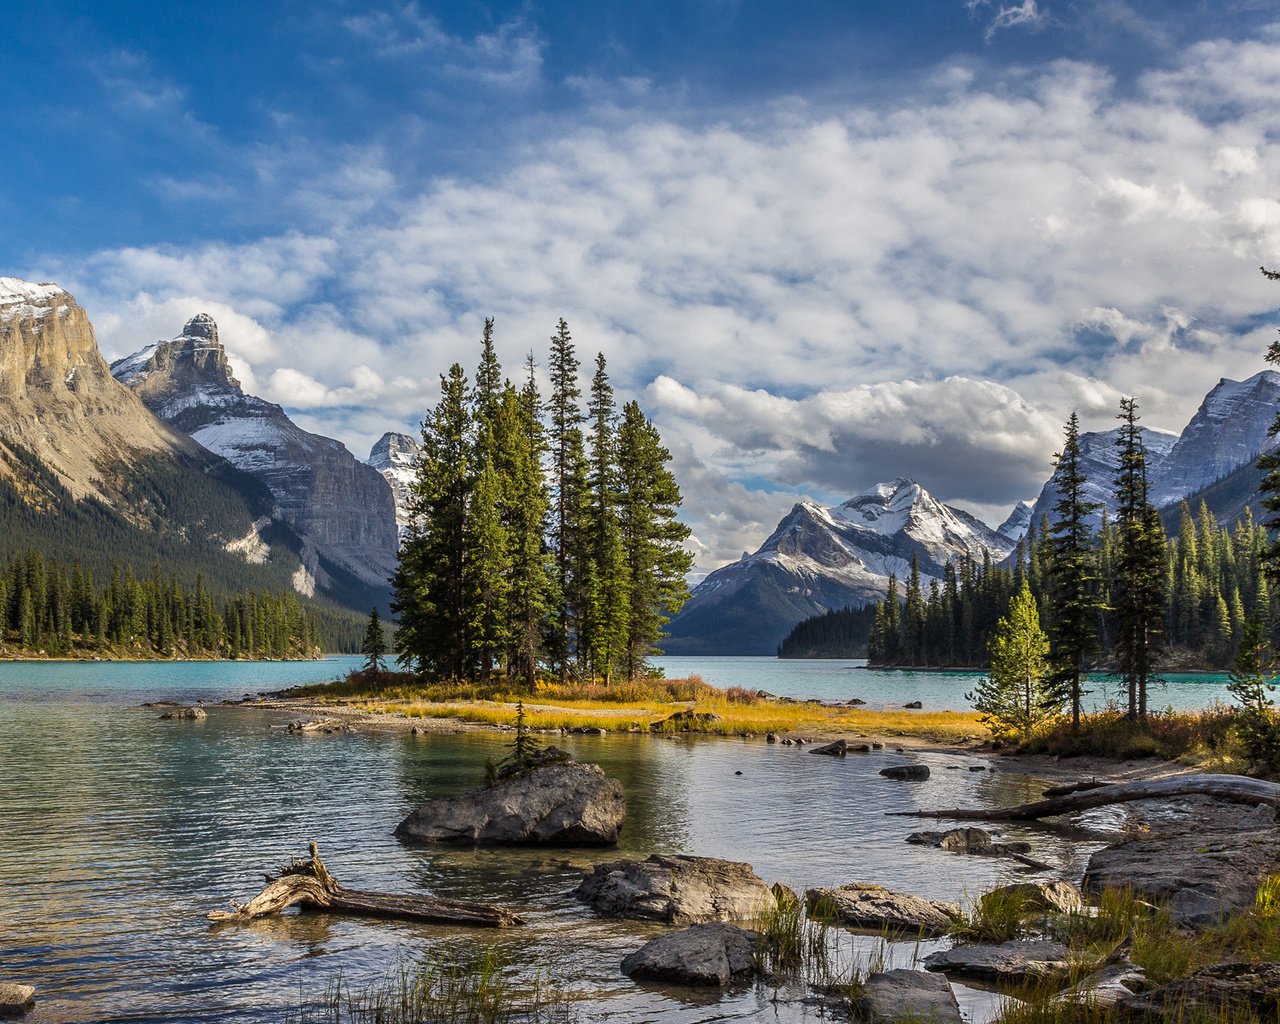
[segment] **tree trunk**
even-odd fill
[[[1265,804],[1280,808],[1280,784],[1231,775],[1201,774],[1127,783],[1119,783],[1007,808],[981,809],[960,808],[887,813],[896,816],[903,816],[983,821],[1029,821],[1108,805],[1147,799],[1159,799],[1192,795],[1202,795],[1236,803]]]
[[[295,904],[303,909],[364,916],[382,917],[431,923],[456,924],[483,927],[505,927],[524,923],[520,917],[507,910],[482,904],[443,900],[425,896],[373,893],[346,889],[329,873],[318,854],[316,843],[310,844],[310,859],[296,861],[282,868],[278,877],[269,879],[266,888],[246,904],[233,903],[234,911],[211,911],[206,917],[212,921],[247,921],[258,917],[277,913]]]

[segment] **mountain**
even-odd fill
[[[683,609],[668,625],[662,647],[667,654],[771,654],[795,623],[825,610],[864,605],[884,598],[890,573],[905,581],[910,574],[912,557],[918,557],[922,577],[940,578],[947,561],[963,557],[1004,559],[1017,542],[995,532],[967,512],[942,504],[914,481],[899,479],[829,509],[810,502],[798,503],[757,551],[711,573],[696,587]]]
[[[420,453],[420,446],[411,436],[396,432],[387,432],[373,445],[366,463],[381,473],[391,489],[395,506],[395,518],[401,537],[408,531],[411,520],[409,505],[412,486],[416,476],[417,461]]]
[[[1118,471],[1119,459],[1116,443],[1121,427],[1106,432],[1088,432],[1080,434],[1081,468],[1086,480],[1083,490],[1085,500],[1098,505],[1107,512],[1108,518],[1114,519],[1116,507],[1114,481]],[[1146,453],[1148,479],[1153,491],[1171,452],[1179,440],[1179,435],[1140,426]],[[1053,519],[1053,506],[1061,496],[1052,477],[1044,485],[1031,513],[1031,523],[1038,531],[1043,518]],[[1090,518],[1095,527],[1101,522],[1101,511]]]
[[[392,490],[379,472],[359,461],[338,441],[308,432],[292,422],[280,406],[244,393],[230,367],[213,318],[200,313],[191,319],[177,338],[156,343],[112,364],[111,372],[159,418],[263,483],[270,490],[282,518],[302,537],[304,570],[296,585],[305,594],[318,589],[367,608],[370,593],[377,604],[385,597],[388,578],[394,569],[398,542]]]
[[[1203,498],[1221,522],[1232,522],[1254,498],[1253,491],[1259,476],[1253,466],[1258,454],[1271,445],[1268,433],[1280,403],[1280,373],[1266,369],[1241,382],[1223,378],[1207,395],[1182,432],[1176,435],[1143,428],[1150,496],[1155,505],[1166,510],[1187,499],[1195,509]],[[1088,500],[1103,504],[1111,518],[1115,518],[1114,481],[1117,471],[1116,430],[1084,433],[1080,437]],[[1038,525],[1044,515],[1050,515],[1059,494],[1052,478],[1044,486],[1032,512],[1032,521]],[[1177,516],[1165,518],[1176,526]]]
[[[1025,536],[1033,519],[1034,506],[1032,502],[1023,500],[1016,505],[996,532],[1005,537],[1015,542]]]
[[[301,571],[302,538],[275,517],[275,500],[266,486],[155,416],[136,395],[114,378],[100,353],[90,318],[71,295],[55,284],[0,278],[0,561],[34,550],[65,564],[75,562],[101,582],[110,579],[114,565],[129,566],[139,578],[156,568],[179,576],[188,588],[200,577],[210,592],[223,597],[250,589],[265,593],[288,590]],[[329,638],[350,629],[349,614],[314,602],[307,609],[322,619]]]

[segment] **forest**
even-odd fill
[[[634,400],[618,409],[603,353],[597,356],[585,408],[573,340],[563,318],[551,339],[548,398],[542,399],[531,354],[520,387],[504,377],[493,345],[493,319],[485,320],[479,365],[472,384],[458,363],[441,377],[441,399],[422,426],[422,450],[411,503],[414,527],[402,547],[391,606],[400,618],[395,643],[399,663],[437,678],[488,680],[499,673],[531,689],[541,672],[567,679],[634,679],[646,671],[666,623],[685,601],[691,557],[683,545],[690,529],[675,518],[682,498],[659,433]]]
[[[140,580],[130,566],[113,565],[107,582],[97,583],[92,572],[75,563],[67,567],[33,550],[11,559],[0,574],[0,636],[4,647],[51,657],[263,659],[305,659],[320,655],[315,628],[295,595],[244,593],[215,599],[199,575],[193,588],[184,590],[175,574],[164,574],[157,560],[150,574]]]

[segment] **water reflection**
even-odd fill
[[[797,888],[864,880],[952,900],[1019,877],[1012,861],[953,856],[903,843],[920,820],[885,816],[885,811],[970,803],[1019,801],[1036,795],[1032,783],[1001,772],[967,772],[975,758],[938,754],[919,755],[934,773],[927,783],[893,782],[876,773],[905,756],[883,751],[836,760],[757,740],[698,740],[644,736],[556,738],[577,758],[596,761],[624,783],[630,813],[618,850],[481,850],[403,845],[391,835],[395,824],[418,802],[476,785],[485,759],[504,756],[507,737],[497,734],[296,736],[284,731],[287,715],[211,706],[204,722],[164,722],[117,691],[100,698],[63,686],[38,701],[0,698],[0,970],[6,979],[36,983],[42,993],[33,1021],[275,1021],[304,994],[318,995],[339,971],[358,985],[385,975],[396,965],[444,950],[461,957],[492,946],[514,964],[533,965],[573,992],[592,994],[588,1017],[630,1022],[660,1019],[676,1023],[764,1016],[797,1019],[817,1009],[776,1007],[768,990],[736,992],[707,1005],[679,990],[636,986],[618,972],[621,959],[662,927],[601,919],[567,896],[587,866],[622,855],[683,852],[749,861],[764,878]],[[334,874],[356,888],[414,891],[506,904],[528,918],[529,927],[497,933],[293,913],[243,926],[209,926],[205,912],[258,891],[262,874],[303,853],[314,838]],[[1031,842],[1034,856],[1078,875],[1082,853],[1045,829],[1008,828],[1008,836]],[[905,943],[890,950],[903,966],[918,950]],[[980,1018],[991,1000],[961,991]]]

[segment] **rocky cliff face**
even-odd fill
[[[66,291],[53,284],[40,284],[0,277],[0,434],[32,450],[56,475],[76,499],[93,495],[111,501],[113,496],[104,481],[104,464],[129,460],[143,453],[178,453],[198,458],[201,449],[153,417],[136,397],[114,379],[99,352],[94,331],[86,313]]]
[[[900,479],[828,509],[809,502],[797,504],[756,552],[711,573],[695,590],[681,612],[671,621],[663,648],[671,654],[771,654],[792,626],[811,615],[848,606],[860,606],[884,598],[890,574],[905,582],[916,557],[923,577],[939,578],[947,562],[968,556],[980,562],[988,555],[996,562],[1008,556],[1017,542],[994,531],[969,514],[942,503],[913,481]]]
[[[408,532],[411,521],[409,506],[412,486],[416,475],[417,462],[420,452],[420,445],[409,435],[396,432],[386,432],[372,448],[367,464],[381,473],[391,489],[395,504],[396,521],[402,538]]]
[[[158,343],[112,364],[110,371],[164,421],[192,436],[202,445],[263,482],[271,490],[283,517],[307,543],[304,576],[295,582],[302,592],[331,583],[328,569],[338,568],[372,587],[384,587],[395,565],[397,537],[394,503],[389,485],[377,471],[359,461],[338,441],[307,432],[292,422],[281,407],[245,393],[231,371],[213,319],[202,313],[190,320],[179,337]]]

